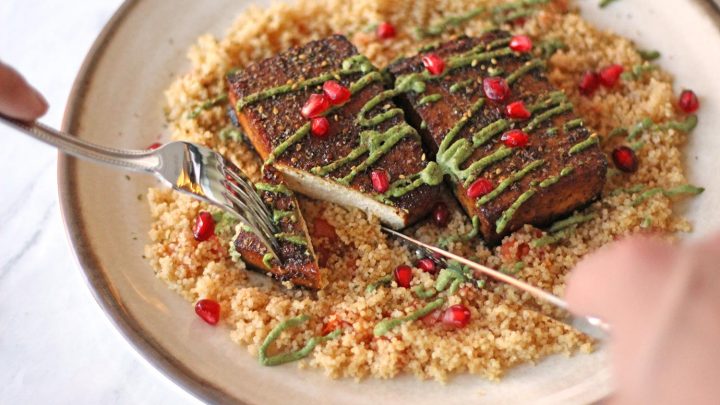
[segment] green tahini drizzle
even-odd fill
[[[309,316],[302,315],[297,317],[286,320],[277,325],[267,336],[264,341],[259,350],[259,363],[264,366],[275,366],[299,360],[309,355],[318,344],[337,338],[342,333],[342,329],[338,329],[325,336],[319,337],[314,337],[308,340],[304,347],[296,351],[269,356],[267,354],[269,347],[280,335],[285,329],[297,327],[309,320]]]

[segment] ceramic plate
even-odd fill
[[[123,335],[153,365],[197,397],[206,401],[256,404],[309,403],[352,404],[366,403],[461,404],[480,402],[491,403],[574,403],[595,401],[609,394],[611,385],[604,360],[605,351],[568,358],[554,355],[536,365],[516,368],[500,383],[490,383],[476,376],[459,376],[446,385],[419,381],[409,376],[387,381],[330,380],[318,371],[299,371],[294,365],[272,368],[260,367],[245,349],[232,343],[225,329],[208,327],[194,315],[190,305],[153,276],[153,272],[142,256],[150,221],[147,203],[136,198],[154,183],[150,177],[122,173],[62,156],[59,161],[59,189],[66,226],[79,261],[96,298]],[[208,32],[221,36],[237,13],[252,2],[247,0],[195,0],[155,1],[129,0],[123,5],[99,37],[77,79],[64,120],[64,130],[103,145],[143,149],[163,135],[163,92],[174,76],[190,69],[184,53],[199,35]],[[720,206],[720,188],[712,187],[720,167],[720,139],[715,132],[720,123],[720,85],[716,75],[720,70],[720,27],[717,10],[708,0],[619,1],[601,12],[595,0],[580,1],[585,16],[599,26],[635,39],[641,47],[657,49],[663,52],[662,66],[676,75],[678,85],[695,89],[704,95],[699,127],[692,136],[686,155],[693,182],[708,187],[707,192],[683,207],[696,226],[695,237],[720,227],[720,215],[713,209]]]

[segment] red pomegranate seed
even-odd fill
[[[519,261],[520,260],[528,254],[529,254],[530,250],[530,246],[526,243],[521,243],[517,248],[516,253],[516,257]]]
[[[591,96],[598,88],[600,84],[601,79],[599,74],[595,72],[587,71],[583,76],[579,85],[579,90],[581,94],[587,96]]]
[[[445,69],[445,61],[441,57],[436,54],[429,54],[422,57],[422,62],[426,69],[433,75],[438,75],[442,74]]]
[[[467,196],[472,199],[476,199],[485,195],[491,192],[494,188],[492,183],[488,180],[484,178],[481,178],[474,181],[468,188],[466,192]]]
[[[195,219],[195,223],[193,229],[193,234],[195,239],[200,242],[205,241],[212,237],[214,235],[215,227],[215,222],[212,215],[208,212],[202,210]]]
[[[510,48],[514,51],[523,53],[530,52],[533,47],[533,43],[530,37],[523,35],[516,35],[512,37],[510,44]]]
[[[396,37],[396,29],[391,23],[387,22],[383,22],[378,25],[376,32],[377,37],[381,39],[388,39]]]
[[[471,318],[471,314],[468,308],[461,304],[457,304],[459,305],[454,305],[446,309],[442,317],[442,322],[445,326],[458,329],[467,326]]]
[[[373,170],[370,175],[373,187],[374,190],[379,193],[385,193],[389,188],[389,178],[388,173],[383,170]]]
[[[151,150],[155,150],[163,146],[163,144],[158,142],[152,144],[146,149]]]
[[[436,264],[432,259],[428,258],[424,258],[418,261],[418,267],[426,273],[435,274],[437,273],[437,268]]]
[[[620,170],[627,173],[633,173],[637,171],[638,167],[638,159],[634,151],[630,148],[626,146],[622,146],[613,150],[612,155],[613,161],[616,167]]]
[[[198,316],[206,322],[211,325],[215,325],[219,322],[220,316],[220,305],[215,301],[211,299],[201,299],[196,303],[195,307],[195,311]]]
[[[506,106],[506,114],[509,118],[516,119],[527,119],[531,117],[531,112],[527,108],[523,101],[517,101],[512,103],[511,103]]]
[[[447,226],[450,220],[450,213],[446,204],[441,202],[435,206],[432,217],[435,223],[439,227],[443,227]]]
[[[699,109],[700,105],[697,95],[691,90],[684,90],[681,94],[679,100],[678,105],[683,112],[687,113],[694,113]]]
[[[515,129],[507,132],[502,135],[501,140],[506,146],[511,147],[523,147],[527,145],[529,141],[529,137],[526,133],[519,129]]]
[[[425,316],[421,318],[421,322],[426,326],[431,327],[429,326],[433,326],[438,323],[441,319],[443,315],[444,311],[440,310],[441,309],[436,309]]]
[[[600,81],[603,86],[610,88],[616,85],[620,77],[624,70],[624,67],[621,65],[616,64],[603,68],[600,72]]]
[[[487,98],[491,100],[500,102],[506,99],[510,92],[510,90],[506,80],[500,77],[490,77],[483,80],[483,89],[485,94]]]
[[[394,278],[398,285],[405,288],[409,288],[412,280],[413,279],[412,268],[406,265],[400,265],[395,269],[394,274]]]
[[[324,138],[327,136],[329,128],[329,120],[325,117],[316,117],[311,120],[311,132],[315,137],[320,138]]]
[[[328,99],[325,95],[321,94],[311,94],[304,106],[302,108],[301,113],[304,118],[309,119],[314,118],[320,115],[324,112],[330,107],[330,103]]]
[[[334,80],[330,80],[323,84],[323,90],[324,94],[331,104],[336,105],[342,104],[346,102],[351,97],[351,93],[349,89],[338,82]]]

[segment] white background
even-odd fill
[[[0,125],[0,404],[181,404],[198,402],[143,361],[115,330],[93,299],[67,242],[57,200],[56,169],[56,151]],[[1,0],[0,5],[0,60],[17,68],[45,95],[51,106],[43,122],[59,128],[68,95],[77,71],[96,36],[121,2],[117,0]]]

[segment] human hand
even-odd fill
[[[32,121],[40,117],[47,111],[48,105],[44,98],[38,91],[31,87],[19,73],[12,68],[0,62],[0,113],[9,117],[25,121]]]
[[[582,261],[571,275],[567,285],[566,295],[571,311],[579,315],[595,315],[607,321],[612,326],[610,347],[611,359],[617,390],[610,402],[620,404],[705,404],[716,403],[720,397],[720,261],[720,234],[704,241],[686,246],[673,246],[661,241],[644,237],[634,237],[606,247]]]

